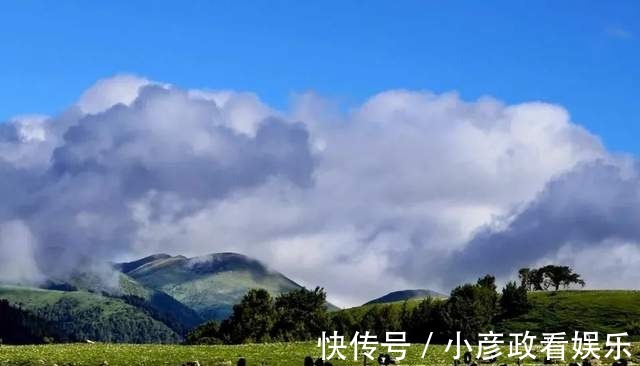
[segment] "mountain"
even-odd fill
[[[145,286],[123,273],[114,272],[114,276],[99,276],[95,274],[83,272],[77,272],[64,280],[50,280],[42,288],[51,290],[74,291],[83,291],[104,294],[112,298],[118,298],[149,313],[154,318],[163,322],[180,335],[185,335],[191,329],[202,323],[203,319],[192,309],[165,293]]]
[[[156,319],[160,320],[181,335],[186,335],[188,331],[205,321],[196,311],[167,294],[161,291],[149,288],[142,285],[127,275],[122,274],[120,278],[120,285],[123,293],[120,297],[128,303],[147,309]]]
[[[22,286],[8,286],[0,287],[0,299],[6,299],[20,310],[28,311],[27,315],[39,320],[47,331],[41,332],[59,341],[68,342],[82,341],[89,339],[96,341],[140,343],[174,343],[182,340],[186,333],[204,321],[195,311],[163,292],[146,287],[125,274],[115,272],[115,276],[99,276],[95,274],[76,272],[65,280],[51,279],[40,288],[34,288]]]
[[[144,286],[167,294],[197,312],[199,316],[206,320],[214,319],[219,320],[226,318],[231,314],[233,305],[239,302],[249,289],[256,288],[261,288],[265,289],[275,296],[281,293],[299,289],[301,286],[280,273],[269,269],[259,261],[237,253],[218,253],[199,257],[191,258],[161,254],[150,256],[133,262],[121,263],[116,265],[122,272]]]
[[[370,301],[363,305],[381,304],[404,301],[417,300],[425,299],[429,297],[436,298],[446,298],[447,296],[432,290],[424,289],[415,289],[411,290],[404,290],[391,292],[385,295]]]
[[[51,290],[12,286],[1,286],[0,291],[0,299],[5,299],[16,308],[29,313],[32,318],[41,320],[43,329],[58,342],[83,342],[87,340],[126,343],[176,343],[183,337],[161,321],[156,319],[145,309],[128,303],[122,299],[84,291],[67,291]]]
[[[264,288],[274,296],[282,293],[303,288],[296,283],[280,273],[269,269],[258,261],[243,255],[232,253],[219,253],[195,258],[158,254],[127,263],[112,264],[116,272],[98,274],[83,272],[74,273],[62,279],[51,278],[39,288],[20,286],[0,285],[0,299],[8,300],[8,313],[14,306],[17,313],[25,310],[24,318],[29,320],[29,324],[42,323],[42,328],[36,330],[59,341],[68,342],[90,340],[111,342],[152,343],[178,342],[192,329],[210,319],[222,320],[230,315],[233,307],[252,288]],[[326,303],[329,310],[336,310],[336,306]]]

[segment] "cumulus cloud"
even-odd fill
[[[637,169],[633,160],[610,156],[596,137],[571,121],[568,112],[560,106],[537,102],[509,105],[488,97],[466,102],[454,93],[437,94],[421,91],[392,90],[378,94],[345,112],[315,94],[298,95],[291,109],[281,112],[265,104],[252,92],[187,90],[133,76],[123,75],[97,82],[61,115],[34,119],[19,118],[0,125],[0,199],[7,203],[0,208],[0,223],[19,223],[32,248],[25,252],[1,250],[1,256],[17,255],[42,276],[61,276],[84,265],[162,252],[195,256],[220,251],[236,251],[254,256],[308,286],[326,286],[332,300],[343,305],[355,304],[389,291],[407,287],[429,287],[446,292],[452,285],[491,271],[506,279],[520,266],[567,258],[568,247],[587,253],[572,260],[578,271],[589,270],[591,258],[608,243],[615,243],[617,258],[600,266],[599,276],[626,253],[635,253],[637,234],[632,224],[635,190]],[[3,240],[3,249],[15,245],[16,240]]]
[[[118,104],[129,105],[138,97],[140,89],[144,86],[152,84],[149,80],[134,75],[122,74],[109,78],[99,80],[82,94],[75,105],[85,114],[94,114],[102,112]]]
[[[640,241],[640,229],[637,224],[640,213],[640,175],[635,163],[597,161],[583,164],[551,181],[536,198],[519,212],[515,213],[511,221],[504,228],[482,230],[457,254],[451,263],[460,268],[476,273],[490,267],[493,273],[504,276],[515,273],[519,267],[542,261],[553,261],[557,257],[564,263],[571,262],[588,271],[587,278],[600,283],[609,281],[613,287],[618,281],[627,281],[629,278],[617,278],[619,271],[613,270],[606,274],[600,272],[596,277],[592,272],[596,268],[616,268],[621,256],[614,253],[627,252],[627,260],[638,261],[637,245]],[[598,266],[584,266],[594,257],[593,253],[601,253],[604,247],[613,254],[599,256],[602,263]],[[630,269],[619,266],[622,273]]]
[[[21,138],[21,121],[6,124],[4,144],[9,145],[1,158],[8,179],[3,182],[7,187],[2,190],[11,204],[5,208],[5,220],[22,219],[41,243],[34,250],[39,269],[48,275],[62,276],[83,266],[111,260],[116,255],[127,254],[138,229],[135,216],[140,214],[135,208],[136,202],[146,200],[150,203],[146,209],[150,220],[169,215],[177,217],[193,214],[210,201],[220,200],[233,191],[260,185],[270,179],[278,179],[302,187],[311,185],[314,161],[308,149],[308,134],[303,125],[271,118],[265,119],[252,137],[226,126],[222,110],[212,101],[190,97],[186,91],[150,84],[140,89],[134,100],[123,103],[113,92],[128,89],[111,85],[122,81],[120,77],[114,80],[98,82],[97,90],[107,89],[108,99],[114,104],[99,112],[74,114],[75,120],[53,118],[48,122],[56,145],[50,147],[46,140]],[[40,144],[49,147],[40,151],[48,166],[35,168],[20,166],[13,151]],[[97,98],[95,89],[90,96]]]

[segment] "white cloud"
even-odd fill
[[[139,91],[141,87],[151,84],[151,81],[134,75],[126,74],[122,74],[112,77],[99,80],[82,94],[78,100],[77,105],[83,113],[92,114],[103,112],[117,104],[130,105],[138,96]]]
[[[34,249],[57,263],[78,264],[95,255],[103,259],[166,252],[196,256],[219,251],[239,251],[266,261],[270,266],[307,285],[326,287],[332,299],[343,305],[353,304],[404,287],[430,287],[447,292],[452,277],[443,266],[455,263],[452,256],[474,252],[480,235],[497,234],[512,227],[553,181],[580,166],[599,160],[612,160],[597,137],[572,122],[564,107],[536,102],[508,106],[492,98],[464,102],[455,93],[443,94],[395,89],[379,94],[343,113],[331,102],[312,94],[300,95],[290,111],[278,111],[261,102],[254,94],[229,91],[184,90],[132,76],[119,76],[97,82],[77,103],[82,113],[72,109],[43,123],[43,134],[34,133],[35,139],[11,139],[19,127],[15,122],[5,133],[4,143],[21,149],[30,144],[47,146],[36,153],[48,165],[36,169],[0,149],[0,169],[8,169],[14,178],[0,188],[0,198],[12,197],[0,217],[23,220],[29,227],[38,246]],[[481,274],[492,269],[470,266],[460,280]],[[27,181],[30,192],[20,195],[8,193]],[[509,273],[511,266],[503,266],[500,273]],[[567,243],[558,241],[556,249]]]

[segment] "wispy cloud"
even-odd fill
[[[624,28],[617,26],[612,26],[605,28],[605,33],[609,36],[614,38],[623,39],[629,39],[633,38],[633,33],[630,31]]]

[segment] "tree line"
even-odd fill
[[[276,341],[301,341],[317,339],[323,331],[335,331],[349,338],[358,332],[363,333],[368,331],[382,338],[387,331],[406,331],[408,342],[425,342],[429,332],[433,332],[432,343],[443,343],[455,336],[455,331],[460,331],[463,338],[476,341],[478,333],[493,329],[494,324],[526,314],[530,307],[528,291],[556,289],[576,283],[584,286],[584,281],[567,266],[546,266],[538,269],[523,269],[519,271],[520,283],[510,281],[498,292],[494,276],[487,275],[478,279],[476,283],[463,284],[453,289],[447,299],[428,298],[420,302],[405,302],[401,304],[379,304],[329,313],[326,308],[326,292],[320,288],[313,290],[302,289],[280,295],[274,299],[267,291],[258,289],[250,290],[240,303],[234,306],[232,316],[221,323],[213,321],[198,327],[188,335],[187,344],[215,343],[231,344]]]
[[[282,294],[274,298],[265,289],[252,289],[244,297],[241,302],[233,306],[233,314],[221,323],[214,321],[205,323],[190,333],[187,338],[187,343],[194,344],[213,344],[224,343],[228,344],[249,343],[257,343],[273,341],[289,341],[308,340],[317,338],[320,333],[330,328],[331,324],[331,319],[326,307],[326,292],[322,289],[309,290],[305,288]]]
[[[83,342],[87,340],[97,340],[106,342],[125,343],[177,343],[181,341],[181,336],[132,308],[126,307],[117,310],[117,314],[109,314],[109,309],[96,304],[88,306],[79,306],[78,299],[68,298],[62,298],[55,302],[36,309],[25,309],[19,304],[13,304],[6,300],[0,300],[0,343],[11,344],[33,344]]]
[[[48,322],[19,306],[15,306],[9,303],[9,301],[2,299],[0,302],[0,344],[33,344],[42,343],[53,340],[53,336],[57,335]]]
[[[405,331],[410,342],[425,342],[426,331],[434,332],[432,342],[446,342],[459,330],[466,339],[474,340],[478,333],[489,329],[500,321],[511,319],[527,312],[529,307],[528,291],[556,290],[575,284],[584,286],[584,281],[568,266],[546,266],[538,268],[524,268],[519,271],[519,283],[509,281],[499,293],[493,276],[487,274],[475,283],[461,285],[452,290],[448,299],[427,298],[423,301],[391,305],[374,305],[328,313],[325,290],[318,288],[313,290],[301,289],[272,297],[267,291],[260,289],[250,290],[238,304],[234,305],[232,315],[221,323],[213,321],[197,327],[188,334],[186,343],[227,344],[279,341],[301,341],[317,339],[322,331],[336,331],[348,337],[368,331],[380,336],[389,331]],[[64,298],[30,312],[5,300],[0,300],[0,342],[19,344],[27,343],[74,342],[90,339],[115,342],[145,342],[176,343],[184,330],[146,304],[143,299],[132,297],[123,300],[143,310],[146,314],[170,326],[173,331],[162,327],[132,309],[124,308],[119,311],[128,313],[118,317],[107,316],[103,307],[96,305],[80,308],[77,299]]]

